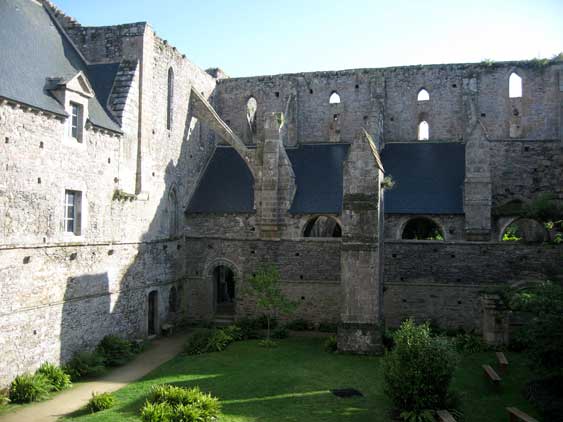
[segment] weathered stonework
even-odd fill
[[[494,216],[493,208],[514,200],[529,201],[548,191],[563,201],[563,65],[557,62],[537,67],[528,62],[418,66],[236,78],[229,78],[219,69],[203,72],[145,23],[92,28],[82,26],[45,0],[42,7],[29,0],[25,0],[46,11],[88,65],[115,63],[118,69],[105,106],[121,133],[85,124],[81,144],[68,139],[68,117],[0,96],[0,288],[0,386],[8,384],[16,374],[34,369],[44,361],[65,362],[77,351],[92,348],[107,333],[133,338],[148,336],[149,294],[156,290],[156,335],[162,323],[213,320],[218,314],[214,269],[222,265],[234,273],[235,299],[233,319],[258,314],[254,300],[245,293],[245,282],[262,263],[273,263],[279,268],[284,292],[300,304],[293,318],[303,318],[315,323],[339,323],[338,344],[342,350],[373,354],[381,350],[381,330],[411,317],[419,321],[432,320],[443,326],[496,333],[484,318],[488,290],[528,280],[563,279],[563,245],[498,242],[503,231],[516,216]],[[381,185],[385,163],[378,163],[376,153],[392,142],[417,143],[417,125],[424,119],[430,125],[430,142],[465,144],[463,214],[383,214]],[[306,237],[306,226],[320,214],[289,213],[298,187],[288,151],[306,144],[350,144],[343,170],[342,211],[321,214],[337,223],[343,237]],[[254,178],[254,207],[242,213],[185,213],[218,142],[236,148]],[[443,229],[445,241],[401,240],[404,227],[412,217],[429,217]],[[82,192],[81,229],[79,236],[63,231],[65,189]],[[523,79],[523,97],[508,98],[508,77],[514,71]],[[252,96],[257,104],[252,127],[248,119],[247,103]],[[416,101],[422,87],[430,93],[430,101]],[[328,103],[334,91],[340,96],[340,103]],[[176,290],[177,303],[171,303],[172,288]],[[173,96],[168,92],[172,73]]]

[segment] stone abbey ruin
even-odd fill
[[[339,349],[370,354],[381,350],[381,330],[408,318],[481,332],[489,342],[504,341],[510,322],[491,292],[502,286],[563,277],[563,245],[550,242],[557,234],[518,211],[547,193],[563,201],[563,62],[537,61],[416,66],[230,78],[218,69],[201,70],[145,23],[85,28],[46,0],[5,0],[0,3],[0,283],[0,384],[7,384],[16,374],[35,369],[42,361],[65,362],[77,351],[93,347],[108,333],[137,339],[159,334],[162,325],[238,318],[258,312],[244,289],[245,280],[262,264],[271,263],[279,268],[285,293],[300,304],[294,316],[315,323],[338,323]],[[523,241],[502,241],[514,222]]]

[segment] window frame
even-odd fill
[[[63,212],[63,232],[68,235],[80,236],[82,231],[82,192],[77,190],[65,189],[64,193]],[[73,215],[68,215],[70,211]]]
[[[69,101],[69,107],[68,114],[69,112],[67,133],[69,138],[74,140],[77,142],[82,143],[83,139],[84,115],[84,105],[78,102],[74,101]]]

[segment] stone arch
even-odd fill
[[[240,271],[236,265],[230,260],[223,258],[217,258],[209,263],[206,267],[206,272],[208,282],[211,287],[211,302],[213,313],[230,314],[236,314],[236,302],[240,291],[239,286],[242,279]],[[232,274],[232,290],[228,293],[232,295],[230,303],[220,303],[219,298],[220,297],[218,289],[217,270],[221,268],[228,269]]]
[[[543,242],[549,240],[549,233],[542,223],[534,219],[517,216],[512,218],[511,218],[503,224],[500,231],[499,241],[518,241],[534,243],[535,242]]]
[[[341,98],[337,91],[335,90],[333,91],[332,91],[329,97],[329,104],[340,104],[341,102]]]
[[[417,101],[420,102],[428,101],[430,100],[430,96],[428,90],[424,88],[422,88],[418,91],[417,96]]]
[[[302,233],[302,237],[319,238],[342,238],[342,224],[336,217],[324,215],[317,215],[308,219],[303,226],[301,233]]]
[[[400,238],[403,240],[445,240],[445,232],[442,226],[434,219],[427,216],[416,216],[406,220],[401,226],[400,231]]]

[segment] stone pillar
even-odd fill
[[[476,78],[463,80],[463,95],[467,118],[465,133],[466,144],[465,161],[464,201],[465,223],[465,239],[471,241],[489,241],[491,237],[491,221],[492,187],[490,165],[490,152],[489,143],[484,128],[478,118],[477,102],[478,86]]]
[[[282,231],[282,215],[289,207],[295,191],[295,178],[291,164],[286,154],[281,135],[284,117],[282,113],[269,113],[265,115],[264,130],[264,140],[259,142],[257,149],[258,177],[255,183],[255,194],[259,219],[260,237],[264,239],[279,239]]]
[[[342,310],[337,339],[339,351],[363,354],[378,354],[383,352],[382,339],[383,322],[382,295],[382,248],[383,242],[382,195],[381,184],[383,173],[381,163],[374,142],[365,131],[351,145],[348,157],[344,165],[342,226],[343,232],[341,258]]]
[[[482,318],[482,333],[484,342],[488,345],[493,346],[503,346],[509,344],[509,337],[510,315],[509,311],[500,299],[499,295],[489,295],[485,294],[481,296]]]

